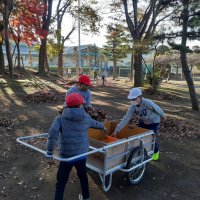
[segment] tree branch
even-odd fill
[[[71,30],[63,40],[63,42],[62,40],[63,44],[64,46],[64,42],[69,39],[70,35],[72,34],[75,29],[75,25],[74,24]]]
[[[136,38],[135,32],[135,28],[133,23],[129,15],[128,10],[127,0],[122,0],[123,2],[124,7],[125,11],[126,20],[130,31],[133,38]]]
[[[152,13],[152,8],[153,10],[155,6],[155,2],[157,1],[154,0],[152,1],[151,1],[149,5],[150,7],[148,13],[144,14],[143,18],[140,25],[139,24],[139,29],[140,35],[143,35],[146,29],[148,23],[151,17],[150,17]]]

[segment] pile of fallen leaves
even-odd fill
[[[38,91],[32,94],[29,94],[22,98],[22,101],[26,103],[51,103],[60,102],[64,102],[64,100],[65,94],[57,91],[45,90],[41,91]]]
[[[37,138],[33,138],[25,140],[25,142],[33,146],[43,150],[46,150],[47,138],[45,137],[39,137]]]
[[[159,131],[158,131],[161,136],[166,139],[180,139],[180,140],[184,138],[191,138],[195,139],[196,138],[200,138],[200,125],[198,124],[195,125],[187,121],[187,124],[185,120],[182,120],[175,117],[172,117],[168,116],[166,121],[165,122],[161,122],[160,125]],[[137,125],[138,123],[138,119],[137,115],[133,115],[129,122],[129,124]]]
[[[12,120],[7,118],[7,117],[3,118],[0,118],[0,127],[7,127],[5,128],[10,127],[13,125],[13,121]]]
[[[77,84],[77,80],[75,79],[70,79],[62,78],[60,77],[57,81],[57,82],[59,85],[63,85],[63,86],[67,87]]]
[[[103,122],[104,121],[106,117],[106,113],[102,110],[98,108],[94,107],[89,107],[91,108],[85,108],[86,113],[90,115],[92,119],[94,119],[98,121]]]
[[[13,78],[16,79],[22,79],[26,78],[27,74],[26,70],[25,70],[22,68],[14,68],[13,74]],[[7,68],[6,71],[2,74],[0,76],[1,78],[5,78],[5,79],[9,78],[9,71]]]
[[[129,124],[133,124],[134,125],[138,124],[138,116],[137,115],[133,115],[129,121]]]
[[[165,93],[157,91],[159,92],[156,92],[156,94],[150,89],[152,88],[147,88],[149,89],[145,89],[143,93],[145,94],[152,95],[153,95],[154,98],[158,100],[174,100],[178,97],[176,95]]]
[[[180,140],[184,138],[194,138],[192,139],[200,138],[200,125],[198,124],[195,125],[191,123],[188,120],[187,122],[184,120],[173,117],[168,117],[166,121],[160,123],[160,129],[159,131],[164,138],[169,139],[180,139]]]
[[[14,78],[17,79],[21,79],[25,78],[25,75],[21,73],[14,72],[13,75]]]

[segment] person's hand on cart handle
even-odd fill
[[[53,153],[51,153],[47,151],[45,154],[46,158],[50,160],[53,160]]]
[[[56,163],[53,156],[54,156],[54,154],[50,152],[47,151],[45,154],[46,158],[46,162],[50,165],[52,165],[56,164]]]
[[[162,118],[161,116],[161,120],[164,122],[167,120],[167,116],[165,114]]]

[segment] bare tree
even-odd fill
[[[123,4],[126,18],[126,21],[135,45],[137,45],[141,43],[143,43],[153,37],[157,28],[159,24],[171,15],[175,10],[168,11],[169,5],[174,1],[170,0],[163,1],[161,0],[154,0],[142,1],[141,0],[140,5],[138,0],[130,0],[132,1],[124,0],[120,0]],[[135,51],[134,60],[134,67],[135,71],[134,80],[135,81],[134,85],[137,86],[142,86],[144,78],[143,79],[142,62],[142,53],[139,48],[138,51]]]
[[[10,78],[13,78],[13,65],[12,58],[10,50],[9,35],[9,28],[8,30],[9,18],[10,14],[13,7],[13,1],[11,0],[3,0],[3,15],[4,29],[5,37],[4,35],[6,49],[7,59],[8,60],[9,72]]]
[[[73,1],[71,0],[59,0],[57,5],[56,12],[56,16],[57,28],[56,33],[58,49],[58,76],[62,76],[63,58],[63,53],[64,45],[65,41],[69,39],[70,35],[72,34],[75,29],[75,25],[73,25],[71,29],[67,35],[65,36],[62,35],[62,24],[63,18],[66,13],[66,11],[71,5]]]
[[[46,74],[45,69],[48,69],[47,52],[46,47],[47,41],[47,37],[42,39],[41,40],[41,41],[39,53],[39,74],[43,76],[47,75]],[[53,0],[43,0],[43,3],[47,5],[47,9],[45,13],[44,11],[43,18],[43,25],[42,29],[48,32],[49,32],[49,28],[51,20],[52,14],[52,6]]]

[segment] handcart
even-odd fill
[[[87,167],[92,170],[98,173],[100,177],[102,183],[102,187],[103,191],[107,192],[110,188],[112,184],[112,174],[118,170],[126,172],[128,179],[131,184],[138,184],[143,178],[146,168],[146,163],[152,160],[152,156],[154,152],[155,140],[155,133],[151,130],[146,129],[127,125],[118,133],[116,138],[110,137],[111,133],[116,129],[117,122],[113,121],[109,121],[104,124],[106,127],[108,136],[104,137],[101,130],[91,128],[88,131],[90,150],[86,153],[75,156],[68,158],[62,158],[57,155],[54,155],[54,159],[61,161],[71,161],[78,158],[83,156],[87,156]],[[24,136],[17,138],[17,142],[18,142],[26,146],[43,154],[47,154],[45,150],[35,145],[30,143],[29,140],[37,139],[40,140],[47,140],[48,132],[47,133],[29,136]]]

